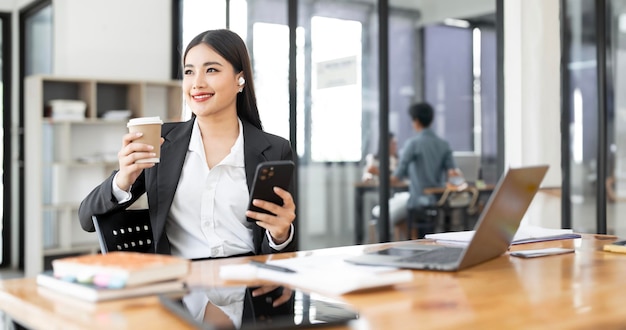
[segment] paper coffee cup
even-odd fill
[[[127,125],[130,133],[140,132],[144,134],[139,138],[134,140],[134,142],[149,144],[154,147],[153,151],[157,155],[153,158],[142,159],[135,162],[140,163],[157,163],[160,161],[161,127],[163,123],[159,116],[154,117],[143,117],[130,119]]]

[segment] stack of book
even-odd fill
[[[87,106],[86,102],[81,100],[63,99],[55,99],[48,102],[49,111],[50,113],[46,116],[56,120],[81,121],[85,120],[85,115]]]
[[[114,121],[118,120],[119,121],[125,121],[129,119],[132,114],[132,110],[108,110],[102,115],[102,119],[107,120]]]
[[[105,254],[96,254],[62,258],[52,261],[52,271],[43,272],[37,276],[37,282],[39,286],[81,299],[93,302],[137,296],[175,292],[185,292],[185,279],[190,269],[190,261],[186,259],[165,255],[130,252],[112,252]]]

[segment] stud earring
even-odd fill
[[[243,90],[243,89],[241,86],[238,91],[240,94]]]

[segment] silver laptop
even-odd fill
[[[346,261],[357,264],[369,265],[392,266],[403,268],[449,271],[461,270],[495,258],[505,253],[510,245],[523,217],[538,189],[548,169],[547,165],[530,167],[512,168],[500,179],[489,199],[475,227],[475,232],[471,241],[466,247],[420,244],[415,242],[403,244],[377,251],[353,257],[347,258]]]

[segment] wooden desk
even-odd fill
[[[355,237],[354,242],[356,244],[364,244],[364,223],[365,219],[363,213],[363,197],[366,192],[371,191],[379,191],[379,184],[372,182],[359,182],[354,184],[355,192],[354,229],[354,233]],[[402,183],[400,184],[396,184],[391,186],[391,193],[399,192],[404,191],[408,191],[409,187],[408,183]]]
[[[463,271],[450,273],[426,271],[414,271],[414,281],[391,288],[344,295],[342,299],[356,307],[360,312],[359,329],[407,329],[415,325],[427,329],[554,329],[597,329],[622,328],[626,322],[626,287],[622,284],[626,270],[626,255],[600,251],[602,245],[614,241],[615,237],[585,234],[579,239],[538,243],[513,246],[514,250],[550,247],[575,247],[576,253],[532,259],[520,259],[506,255]],[[147,328],[170,329],[187,329],[186,325],[162,308],[155,296],[96,304],[83,303],[38,289],[33,278],[0,281],[0,308],[24,326],[35,329],[143,329]],[[230,285],[218,277],[219,265],[248,262],[249,257],[197,262],[193,264],[189,282],[193,284]],[[362,245],[275,255],[271,258],[299,257],[314,254],[345,254],[350,255],[396,243]],[[264,256],[254,257],[263,260]]]
[[[444,187],[430,187],[424,189],[424,194],[431,194],[439,197],[445,192],[446,188]],[[476,187],[480,194],[489,194],[494,191],[495,185],[491,184],[484,184],[486,185],[479,187],[474,186],[476,185],[471,184],[470,187]]]

